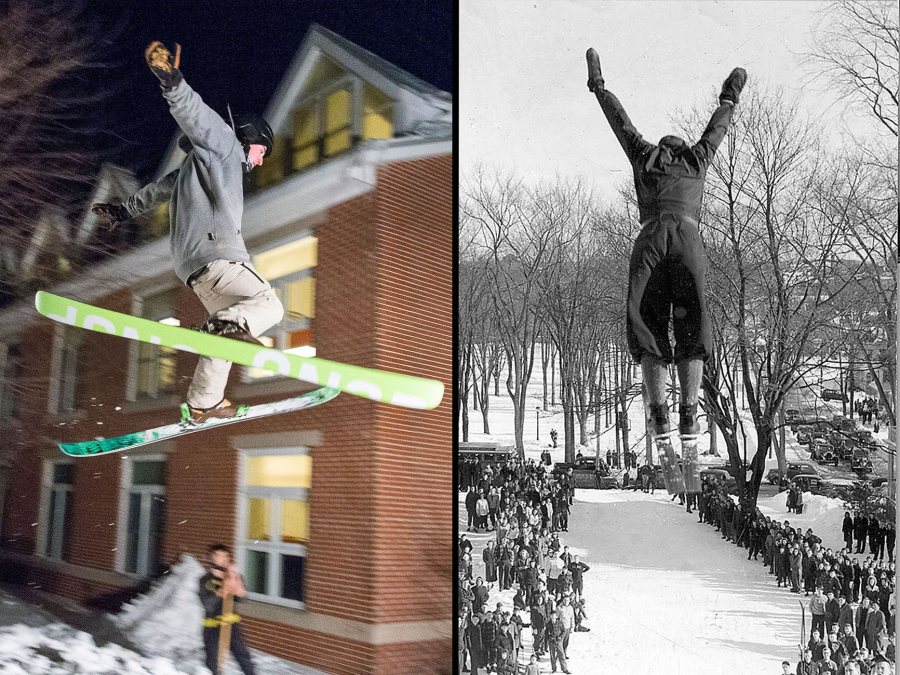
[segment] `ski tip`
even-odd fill
[[[44,291],[37,291],[35,295],[35,307],[40,313],[43,301],[46,294]]]

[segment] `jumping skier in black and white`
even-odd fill
[[[641,225],[630,259],[627,310],[627,336],[630,353],[640,363],[649,410],[648,428],[657,446],[668,492],[672,493],[701,491],[697,451],[699,428],[697,410],[704,362],[712,353],[710,327],[704,298],[706,257],[698,226],[706,170],[726,133],[747,77],[745,69],[735,68],[723,84],[718,105],[699,141],[693,147],[677,136],[665,135],[656,145],[643,139],[628,117],[616,96],[606,89],[597,52],[587,50],[588,89],[595,94],[607,120],[632,165]],[[681,437],[684,473],[679,470],[669,426],[669,413],[666,397],[667,367],[672,362],[676,363],[681,393],[678,430]],[[670,314],[672,318],[675,340],[674,350],[669,340]]]
[[[180,45],[174,56],[161,42],[155,41],[144,50],[147,64],[160,83],[171,112],[184,135],[179,140],[179,146],[188,154],[179,168],[142,188],[121,204],[94,203],[92,210],[114,229],[118,223],[169,202],[170,248],[177,276],[195,293],[210,316],[201,331],[261,345],[256,337],[280,321],[284,312],[281,302],[269,283],[260,277],[253,267],[241,234],[241,221],[243,209],[243,174],[262,164],[273,148],[274,138],[270,125],[260,117],[236,117],[233,127],[207,105],[185,81],[179,69]],[[201,355],[181,413],[185,421],[202,422],[212,417],[233,417],[239,409],[223,396],[232,363]]]

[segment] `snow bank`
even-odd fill
[[[39,627],[29,626],[21,624],[0,628],[0,672],[9,675],[52,675],[74,673],[87,673],[109,675],[177,675],[187,672],[177,669],[169,659],[158,657],[152,658],[144,657],[113,643],[98,648],[91,635],[57,623]]]
[[[207,674],[202,638],[203,610],[198,597],[199,580],[206,571],[195,558],[183,553],[180,560],[148,594],[140,596],[122,608],[118,614],[110,618],[127,633],[128,637],[143,653],[163,656],[179,664],[180,672],[192,675]],[[314,675],[320,672],[255,650],[251,650],[257,672],[261,675]],[[238,674],[240,671],[232,658],[225,670],[226,675]]]
[[[842,500],[809,493],[803,493],[803,514],[789,513],[786,504],[788,491],[784,491],[772,497],[759,500],[757,504],[761,511],[766,515],[781,522],[787,519],[792,527],[802,527],[804,533],[808,527],[822,539],[824,546],[837,550],[844,547],[843,539],[841,530],[844,514],[847,509],[846,505]]]
[[[166,656],[178,662],[198,660],[203,663],[202,634],[203,610],[198,598],[199,580],[205,572],[203,566],[191,556],[183,554],[177,564],[172,567],[162,582],[156,585],[149,594],[140,596],[111,618],[144,653],[160,653],[161,647]]]

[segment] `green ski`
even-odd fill
[[[35,297],[35,305],[39,313],[53,320],[69,325],[229,361],[246,366],[258,368],[380,402],[415,409],[432,409],[440,404],[443,394],[443,384],[435,380],[357,366],[311,357],[304,357],[269,348],[207,334],[181,327],[169,325],[97,307],[39,290]]]
[[[104,438],[83,442],[57,444],[64,454],[75,457],[94,456],[123,451],[219,426],[300,410],[316,406],[335,398],[340,392],[336,389],[324,387],[295,397],[278,401],[251,406],[240,406],[236,417],[224,418],[211,418],[201,423],[183,421],[147,430],[127,434],[111,438]]]

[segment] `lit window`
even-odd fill
[[[141,342],[137,346],[137,396],[139,400],[153,399],[174,393],[176,376],[177,358],[177,350],[167,347]],[[147,319],[164,322],[170,325],[180,325],[179,321],[173,317],[173,291],[170,290],[143,298],[141,316]]]
[[[393,109],[393,102],[390,98],[371,86],[365,84],[364,89],[363,107],[362,138],[366,140],[373,139],[385,139],[393,137],[393,125],[392,121]]]
[[[311,235],[303,238],[263,252],[253,257],[253,265],[262,277],[269,281],[284,306],[285,312],[283,320],[259,338],[265,345],[303,356],[316,356],[313,323],[315,312],[315,285],[314,270],[317,264],[317,239]],[[274,376],[271,371],[251,368],[245,368],[246,377],[250,380]]]
[[[304,601],[304,586],[303,581],[306,545],[309,540],[309,523],[308,490],[311,484],[311,459],[308,454],[248,454],[244,455],[243,505],[239,552],[249,597],[291,606],[298,606]]]
[[[328,95],[325,100],[324,131],[324,157],[332,157],[351,148],[351,97],[349,89],[343,88]]]
[[[314,104],[296,111],[294,118],[294,127],[292,161],[292,168],[297,171],[319,162],[318,110]]]

